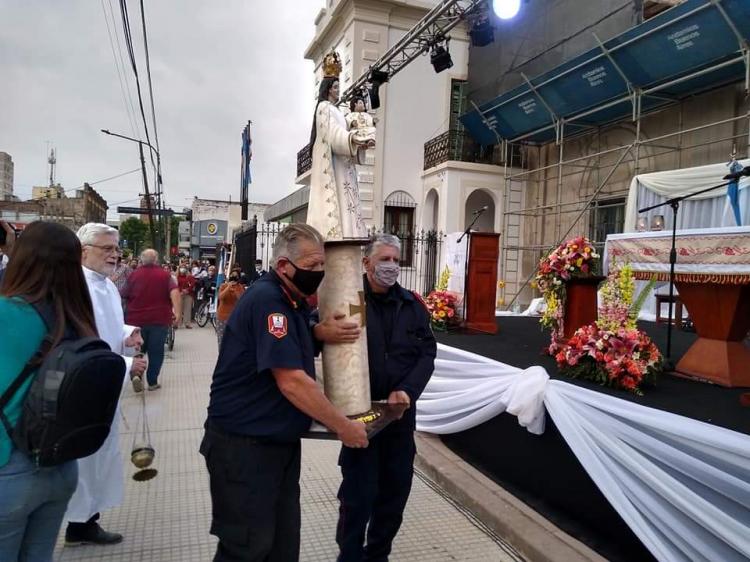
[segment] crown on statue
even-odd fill
[[[334,49],[330,53],[326,54],[323,60],[323,73],[325,78],[338,77],[342,69],[341,60],[338,54]]]

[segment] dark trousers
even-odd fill
[[[295,562],[299,561],[300,537],[300,524],[299,483],[301,450],[299,441],[289,444],[262,443],[251,438],[229,435],[207,425],[200,451],[205,458],[209,473],[212,504],[212,522],[210,532],[220,539],[213,562],[241,561],[246,562]]]
[[[141,332],[143,340],[142,352],[148,355],[147,382],[149,386],[157,385],[158,378],[164,359],[164,351],[168,330],[168,326],[154,325],[149,325],[141,327]]]
[[[339,562],[387,561],[393,541],[401,525],[403,514],[411,489],[415,451],[413,432],[399,428],[395,432],[388,428],[371,440],[367,449],[351,449],[343,446],[339,459],[343,478],[338,494],[340,505],[336,539],[340,549]],[[365,547],[365,532],[367,543]]]

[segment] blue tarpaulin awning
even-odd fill
[[[474,139],[484,145],[495,144],[502,140],[544,143],[556,139],[559,123],[564,122],[565,135],[573,134],[671,103],[680,98],[724,84],[746,79],[748,56],[747,46],[750,39],[750,0],[688,0],[631,29],[591,50],[487,102],[462,116],[461,120]]]

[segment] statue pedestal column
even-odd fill
[[[323,351],[324,391],[329,400],[347,416],[354,416],[368,412],[371,408],[366,325],[366,310],[362,271],[362,247],[368,240],[352,239],[326,242],[325,247],[326,274],[318,292],[320,316],[321,321],[331,317],[343,314],[346,320],[358,323],[361,329],[360,337],[356,342],[344,344],[326,344]]]

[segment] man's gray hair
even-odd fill
[[[299,250],[299,242],[303,240],[307,240],[321,246],[324,246],[324,240],[321,234],[313,227],[303,223],[292,223],[279,232],[273,244],[271,263],[271,267],[276,267],[279,257],[285,257],[295,262],[300,257]]]
[[[159,255],[157,251],[153,249],[146,249],[141,253],[140,257],[142,265],[149,265],[156,264],[159,259]]]
[[[364,252],[365,257],[369,257],[374,253],[378,246],[383,245],[394,247],[400,254],[401,248],[401,241],[397,236],[389,234],[375,234],[370,240],[366,246]]]
[[[77,236],[83,246],[88,245],[93,245],[97,243],[97,238],[102,235],[114,235],[119,237],[119,231],[116,229],[108,225],[100,223],[87,223],[81,227],[77,232]]]

